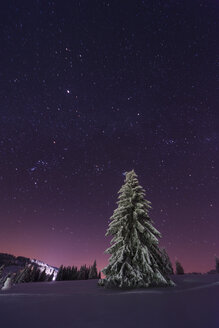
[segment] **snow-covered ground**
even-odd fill
[[[116,290],[106,290],[102,287],[98,287],[96,280],[61,282],[39,283],[32,283],[16,285],[9,291],[0,291],[0,328],[6,328],[19,327],[26,328],[57,328],[110,328],[180,328],[219,328],[219,274],[213,275],[186,275],[173,277],[173,280],[177,283],[177,287],[160,289],[148,289],[124,291]]]

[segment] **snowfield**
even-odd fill
[[[0,327],[3,328],[30,328],[82,328],[86,327],[93,328],[139,328],[219,328],[219,274],[214,274],[210,275],[195,275],[173,276],[172,278],[178,286],[165,288],[151,289],[127,290],[107,290],[102,287],[97,287],[97,280],[32,283],[21,284],[14,286],[10,291],[0,291]]]

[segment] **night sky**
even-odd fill
[[[0,2],[0,66],[0,251],[39,259],[56,266],[90,264],[96,259],[99,269],[106,265],[108,257],[103,251],[109,246],[110,238],[105,236],[110,217],[116,207],[117,193],[124,181],[124,172],[134,169],[138,175],[140,184],[145,188],[153,207],[150,214],[155,226],[162,234],[160,245],[166,248],[173,262],[178,259],[187,271],[205,272],[214,267],[214,255],[219,256],[219,242],[218,195],[219,177],[218,164],[219,121],[218,104],[219,4],[217,0],[200,1],[192,0],[169,1],[93,0],[38,1],[30,0]]]

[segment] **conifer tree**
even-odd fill
[[[126,174],[125,182],[119,192],[118,207],[113,214],[106,235],[112,235],[111,246],[105,252],[111,255],[108,266],[101,271],[106,275],[106,279],[100,280],[99,284],[107,287],[132,288],[155,286],[163,286],[174,285],[168,277],[168,271],[163,260],[163,252],[159,249],[158,240],[162,235],[153,226],[153,221],[148,217],[148,212],[151,207],[151,203],[144,198],[145,192],[138,182],[137,176],[133,170]]]
[[[67,267],[66,268],[66,276],[65,280],[71,280],[71,267],[69,266]]]
[[[49,282],[53,281],[55,271],[54,269],[51,275],[50,273],[48,280]]]
[[[2,278],[4,267],[4,265],[0,266],[0,283],[2,281],[3,277]]]
[[[216,266],[216,272],[219,273],[219,258],[217,257],[215,257],[215,260],[216,264],[215,262]]]
[[[98,278],[97,271],[96,260],[95,260],[89,271],[89,279],[97,279]]]
[[[89,268],[86,267],[86,265],[82,265],[79,271],[78,278],[80,280],[87,280],[89,275]]]
[[[79,270],[78,279],[80,280],[84,280],[85,278],[85,266],[81,266]]]
[[[63,269],[62,280],[67,280],[67,267],[64,266]]]
[[[35,276],[36,268],[36,265],[33,265],[32,268],[30,275],[30,281],[33,282],[34,282],[35,278],[34,280]]]
[[[14,277],[14,282],[15,284],[23,282],[22,280],[22,276],[23,277],[25,273],[24,274],[25,268],[24,268],[20,270],[16,273],[15,279]]]
[[[31,282],[32,280],[32,275],[33,267],[34,266],[30,265],[29,264],[28,269],[26,272],[25,277],[25,281],[23,282]]]
[[[184,274],[184,270],[180,262],[178,261],[176,261],[176,273],[177,275],[181,275]]]
[[[44,269],[41,273],[39,279],[40,282],[43,282],[47,280],[47,278],[46,269]]]
[[[35,267],[34,271],[33,282],[38,282],[40,278],[41,272],[39,268]]]
[[[63,265],[61,265],[59,269],[57,274],[56,281],[60,281],[63,280]]]
[[[24,268],[18,272],[17,273],[14,279],[14,283],[16,284],[18,283],[22,283],[30,281],[30,272],[31,274],[30,265],[28,264],[26,264]]]
[[[172,265],[172,264],[168,255],[164,247],[162,250],[163,263],[164,262],[167,273],[168,274],[172,275],[173,273],[174,275],[174,271]]]
[[[72,267],[71,273],[72,271],[71,275],[73,281],[74,280],[78,279],[78,274],[77,267],[73,266]]]

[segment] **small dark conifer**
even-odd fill
[[[97,269],[96,260],[95,260],[89,271],[89,279],[97,279],[98,277],[97,273]]]
[[[54,275],[54,269],[51,275],[50,274],[48,280],[49,282],[53,281]]]
[[[177,275],[181,275],[184,274],[184,270],[180,262],[178,261],[176,261],[176,273]]]
[[[217,257],[215,257],[215,258],[216,272],[219,273],[219,258]]]
[[[63,280],[63,265],[61,265],[59,269],[57,274],[56,281],[60,281]]]
[[[47,277],[47,276],[45,268],[41,273],[39,279],[40,282],[42,282],[46,281]]]

